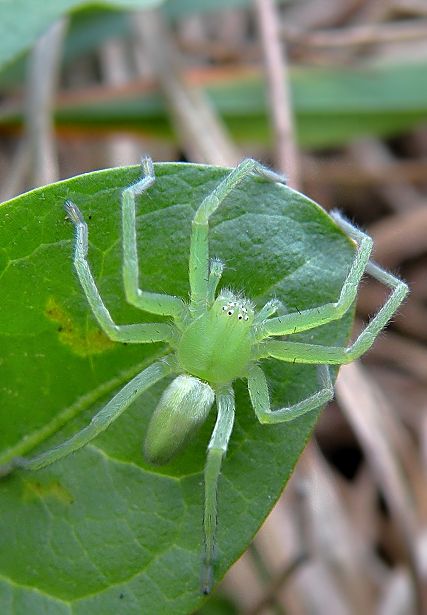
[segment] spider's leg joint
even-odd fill
[[[69,219],[74,225],[85,224],[83,216],[81,212],[75,203],[69,199],[67,199],[64,204],[64,208]]]
[[[264,178],[269,181],[277,183],[287,184],[287,177],[284,175],[273,171],[256,160],[251,158],[247,158],[241,162],[240,166],[243,172],[249,173],[251,172],[260,176]]]
[[[268,301],[263,307],[256,315],[255,318],[254,323],[257,328],[257,335],[262,329],[264,324],[271,315],[275,314],[279,310],[284,310],[285,308],[282,302],[275,298]]]
[[[221,275],[224,270],[225,266],[224,262],[220,259],[216,257],[215,257],[211,259],[210,260],[210,272],[215,274],[216,275]]]
[[[152,158],[147,154],[145,154],[141,159],[141,165],[144,177],[145,176],[149,176],[154,178],[155,174],[154,170],[154,166]]]
[[[271,305],[272,309],[275,309],[276,311],[284,308],[282,301],[276,298],[274,298],[270,300],[269,304]]]

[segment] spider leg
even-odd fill
[[[258,313],[255,314],[254,321],[254,325],[262,324],[265,320],[275,313],[280,309],[285,309],[281,301],[276,299],[272,299],[265,304]]]
[[[128,407],[135,400],[147,389],[166,376],[172,373],[173,369],[166,359],[154,363],[142,371],[129,382],[94,416],[89,424],[70,438],[57,446],[32,458],[16,458],[7,464],[9,471],[15,468],[30,470],[39,470],[61,459],[83,447],[109,427]]]
[[[184,302],[178,297],[165,294],[142,291],[139,287],[139,270],[136,235],[136,217],[135,213],[136,203],[136,198],[149,188],[155,181],[154,167],[151,159],[147,156],[141,160],[142,172],[142,177],[137,183],[124,189],[122,195],[122,222],[123,244],[123,276],[126,299],[130,303],[141,309],[155,314],[171,316],[179,322],[181,321],[185,310]]]
[[[116,325],[113,320],[100,295],[91,272],[87,261],[88,243],[88,229],[83,217],[77,206],[70,201],[66,201],[65,209],[69,218],[75,226],[76,230],[74,263],[77,274],[93,313],[99,324],[110,339],[120,342],[137,343],[147,343],[161,341],[171,341],[173,333],[172,326],[166,323],[148,323],[124,325]]]
[[[285,183],[285,178],[281,175],[275,173],[254,160],[246,159],[230,172],[208,196],[202,201],[193,218],[190,251],[189,272],[191,295],[191,310],[196,314],[205,309],[208,293],[209,275],[208,277],[209,261],[208,228],[209,218],[218,208],[226,198],[240,183],[251,175],[256,174],[269,181]]]
[[[369,261],[366,271],[375,278],[393,289],[391,294],[386,302],[378,312],[369,322],[352,344],[347,347],[331,347],[305,343],[274,340],[267,340],[261,343],[256,347],[253,358],[271,357],[290,362],[318,364],[345,364],[357,359],[369,349],[378,335],[396,311],[408,292],[408,288],[405,283]]]
[[[337,223],[357,244],[357,250],[352,264],[342,287],[338,300],[321,306],[279,316],[266,321],[258,327],[257,338],[262,339],[272,335],[286,335],[310,329],[340,318],[346,313],[356,298],[360,281],[367,267],[373,244],[373,239],[347,221],[337,212],[332,212],[331,216]]]
[[[210,268],[208,281],[207,294],[207,305],[210,306],[214,303],[216,291],[224,269],[224,263],[219,259],[215,258],[210,260]]]
[[[215,548],[217,520],[217,501],[218,481],[220,473],[222,460],[227,450],[229,440],[233,428],[235,407],[233,390],[230,384],[217,391],[217,400],[218,416],[208,448],[207,460],[205,468],[205,498],[204,521],[205,546],[202,573],[202,592],[207,595],[211,590],[213,579],[213,564]]]
[[[287,407],[271,411],[268,389],[266,378],[262,369],[258,365],[254,364],[250,368],[248,374],[248,388],[252,404],[259,422],[265,424],[273,424],[291,421],[300,416],[317,408],[321,407],[333,398],[334,392],[328,365],[321,365],[317,366],[317,374],[319,383],[321,387],[318,391],[305,399]]]

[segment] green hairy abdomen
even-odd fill
[[[251,345],[250,330],[241,322],[237,322],[218,312],[210,311],[193,322],[183,334],[178,350],[179,363],[184,370],[193,375],[212,383],[226,383],[244,375],[250,359]]]
[[[207,417],[214,400],[214,392],[209,385],[191,376],[183,374],[173,380],[164,392],[151,418],[148,428],[144,445],[144,456],[150,463],[162,465],[166,463],[174,457],[186,444],[197,431]]]

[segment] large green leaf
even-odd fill
[[[0,613],[17,615],[58,614],[176,614],[192,612],[203,600],[198,591],[202,532],[203,464],[215,413],[181,457],[165,467],[152,467],[143,461],[141,446],[148,420],[166,383],[152,388],[101,436],[84,449],[40,472],[18,472],[0,481]],[[138,178],[138,167],[95,172],[32,191],[0,206],[0,463],[47,448],[79,429],[129,378],[168,350],[160,344],[128,346],[110,342],[96,324],[72,268],[73,228],[64,216],[63,201],[71,197],[81,208],[89,224],[90,261],[102,295],[117,323],[148,321],[157,319],[125,304],[121,279],[120,190]],[[252,178],[233,193],[211,220],[211,253],[223,259],[227,266],[222,284],[243,291],[261,306],[269,296],[280,297],[292,311],[336,299],[353,254],[353,245],[321,208],[304,196],[285,187]],[[283,426],[261,426],[255,419],[244,382],[236,383],[237,420],[220,482],[217,580],[245,549],[281,492],[313,428],[316,412]],[[188,261],[191,221],[194,209],[225,174],[227,170],[207,166],[173,163],[156,165],[157,182],[139,202],[138,229],[142,286],[146,289],[188,296]],[[275,406],[304,397],[317,387],[313,366],[285,365],[273,360],[264,362]],[[352,316],[297,337],[331,344],[342,344],[348,336]]]
[[[164,0],[98,0],[94,1],[80,0],[56,0],[52,1],[36,0],[2,0],[0,4],[0,69],[34,44],[38,37],[42,35],[51,24],[69,12],[82,7],[94,5],[107,7],[133,9],[151,7],[159,4]]]

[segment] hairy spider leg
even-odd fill
[[[386,325],[396,311],[408,292],[408,286],[402,281],[370,261],[366,268],[366,272],[390,288],[394,289],[386,302],[378,312],[369,322],[353,343],[348,347],[332,347],[305,343],[271,340],[261,342],[255,350],[254,359],[265,357],[271,357],[288,362],[318,364],[343,364],[351,362],[361,356],[369,349],[380,332]]]
[[[221,463],[226,452],[233,427],[235,410],[234,393],[231,384],[222,386],[217,392],[216,399],[218,413],[216,423],[208,447],[207,459],[204,472],[205,490],[204,524],[205,544],[201,583],[203,594],[209,594],[213,583],[213,564],[215,553],[217,518],[217,503],[218,481],[221,469]]]
[[[77,274],[92,311],[99,324],[110,339],[114,341],[132,343],[149,343],[163,341],[171,341],[173,334],[172,327],[166,323],[149,323],[122,325],[115,324],[99,293],[87,261],[88,243],[88,230],[82,214],[76,205],[68,199],[64,206],[68,216],[75,226],[76,231],[74,263]]]
[[[338,300],[321,306],[278,316],[267,321],[258,328],[257,339],[264,339],[273,335],[287,335],[307,330],[340,318],[346,313],[356,298],[360,281],[366,269],[371,254],[373,239],[355,227],[337,212],[332,212],[331,215],[336,222],[357,244],[357,249],[351,267],[342,287]]]
[[[261,309],[260,311],[255,314],[254,321],[253,325],[261,325],[264,321],[275,313],[280,309],[284,310],[285,309],[283,304],[280,300],[276,299],[272,299],[267,302]]]
[[[298,417],[324,405],[333,398],[334,394],[333,384],[331,378],[328,365],[321,365],[317,366],[317,376],[321,389],[308,397],[290,406],[275,410],[271,410],[267,381],[264,372],[258,365],[252,364],[249,369],[248,374],[248,388],[251,401],[257,417],[260,423],[265,424],[272,424],[281,423],[294,420]]]
[[[83,447],[105,430],[128,408],[130,404],[138,398],[141,394],[160,380],[174,372],[173,361],[169,361],[167,356],[163,360],[153,363],[141,372],[130,381],[94,416],[89,424],[66,441],[49,450],[29,459],[17,457],[10,462],[10,470],[17,468],[28,470],[39,470],[65,457]]]
[[[151,158],[146,156],[141,160],[142,176],[137,183],[124,189],[122,195],[123,277],[126,300],[133,305],[145,311],[161,315],[172,316],[178,325],[182,321],[185,310],[184,303],[181,298],[171,295],[142,291],[139,287],[139,268],[136,233],[136,198],[154,184],[155,180],[154,166]]]
[[[191,303],[190,308],[194,316],[198,315],[206,309],[209,281],[209,226],[209,218],[218,208],[226,198],[240,183],[251,175],[256,174],[269,181],[286,183],[284,176],[275,173],[254,160],[246,159],[228,174],[210,194],[206,196],[195,213],[192,223],[189,266],[189,274],[191,294]]]
[[[224,269],[224,263],[220,259],[214,258],[210,260],[210,268],[208,281],[207,294],[207,306],[211,307],[215,300],[216,291]]]

